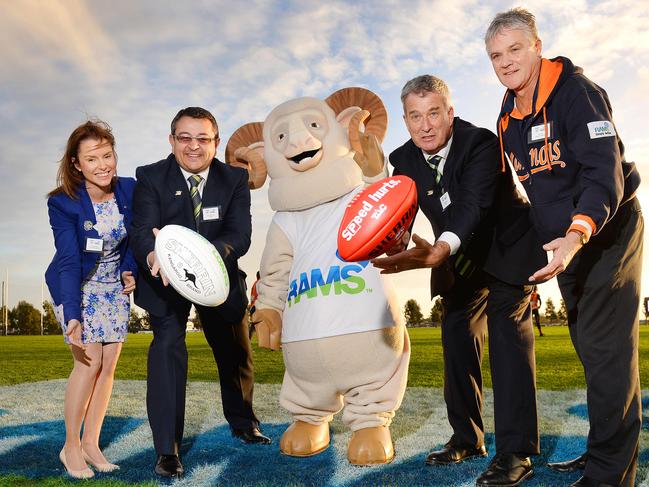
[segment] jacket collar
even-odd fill
[[[547,114],[546,105],[552,97],[558,88],[569,75],[576,71],[570,60],[564,57],[558,57],[551,59],[542,58],[541,67],[532,102],[533,110],[531,119],[533,119],[541,112],[543,112],[543,126],[545,130],[545,145],[548,146],[547,122]],[[515,93],[508,89],[505,93],[501,108],[501,112],[497,123],[497,127],[500,146],[502,168],[502,172],[505,172],[505,156],[503,140],[503,135],[508,128],[510,117],[516,119],[521,120],[526,117],[515,107]],[[551,165],[549,167],[551,171]]]
[[[534,94],[532,104],[534,117],[538,114],[551,98],[557,87],[559,86],[570,70],[565,68],[572,66],[567,58],[559,57],[551,59],[542,58],[541,67]],[[507,115],[517,119],[525,118],[515,105],[515,93],[508,89],[504,96],[501,109],[501,119],[506,118]],[[570,66],[564,66],[569,63]],[[505,126],[502,130],[506,130]]]
[[[77,193],[82,209],[84,221],[90,221],[94,226],[97,222],[93,204],[85,185],[82,183],[78,188]],[[123,196],[122,191],[122,187],[118,178],[117,177],[114,188],[114,196],[120,213],[125,214],[127,209],[126,200]]]
[[[77,193],[81,204],[82,211],[81,218],[82,216],[83,234],[86,237],[98,238],[99,235],[95,227],[97,222],[95,213],[92,202],[85,186],[82,181]]]

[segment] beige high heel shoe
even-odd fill
[[[95,463],[86,452],[82,448],[82,452],[84,460],[98,471],[104,473],[115,471],[120,469],[119,465],[111,463]]]
[[[60,452],[59,457],[60,460],[68,474],[70,476],[77,479],[86,479],[94,477],[94,473],[91,469],[86,466],[86,468],[81,470],[72,470],[68,467],[65,455],[64,447]]]

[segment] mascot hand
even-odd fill
[[[251,189],[255,189],[262,186],[267,176],[266,167],[263,157],[258,151],[249,147],[240,147],[234,151],[235,160],[230,162],[230,165],[243,168],[248,171],[248,184]]]
[[[381,146],[377,138],[372,134],[366,134],[360,130],[363,128],[363,122],[370,116],[370,112],[366,110],[362,110],[354,114],[349,124],[348,135],[352,148],[355,152],[354,159],[361,169],[365,177],[372,177],[376,176],[383,171],[385,160]]]
[[[281,333],[282,321],[279,312],[273,309],[257,309],[252,318],[255,323],[255,328],[257,333],[259,346],[263,348],[267,348],[271,350],[279,350],[281,342]]]

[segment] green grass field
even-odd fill
[[[60,336],[20,336],[0,337],[0,385],[9,385],[66,378],[72,365],[70,352]],[[572,346],[567,327],[544,327],[545,337],[536,337],[537,377],[538,388],[550,390],[581,389],[585,387],[582,369]],[[443,386],[441,335],[440,328],[419,328],[409,330],[412,343],[412,356],[410,364],[409,386],[439,388]],[[146,378],[147,349],[152,338],[151,334],[128,335],[116,373],[116,378],[142,380]],[[202,333],[190,333],[187,337],[189,356],[189,381],[217,381],[216,367],[209,348]],[[258,348],[253,340],[256,383],[275,384],[282,382],[283,365],[281,352],[272,352]],[[0,475],[0,485],[60,487],[80,484],[63,476],[34,480],[14,475]],[[642,384],[649,384],[649,326],[640,326],[640,371]],[[106,479],[99,479],[85,482],[100,487],[119,487],[133,485],[140,487],[152,487],[156,482],[132,484]],[[489,388],[491,384],[487,349],[483,367],[485,386]],[[267,485],[262,481],[259,485]]]
[[[0,337],[0,385],[9,385],[21,383],[63,378],[67,377],[72,365],[71,354],[60,336],[18,336]],[[544,327],[545,337],[536,337],[537,383],[539,389],[560,390],[585,387],[583,371],[572,346],[567,327]],[[441,333],[440,328],[417,328],[409,330],[412,346],[412,355],[410,363],[409,387],[443,387]],[[151,334],[128,335],[116,372],[116,379],[146,380],[147,349],[152,338]],[[188,333],[187,338],[189,357],[189,381],[217,381],[214,359],[202,333]],[[253,339],[255,378],[256,383],[281,383],[283,375],[282,352],[273,352],[256,347],[256,338]],[[640,327],[640,365],[641,385],[649,384],[649,325]],[[486,388],[491,386],[488,355],[482,364]]]

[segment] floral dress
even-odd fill
[[[123,287],[121,282],[119,245],[127,235],[122,216],[114,198],[108,201],[93,204],[97,222],[94,227],[103,241],[103,251],[98,260],[95,268],[82,283],[81,287],[82,299],[81,309],[82,315],[82,343],[99,343],[124,342],[130,313],[130,301],[129,296],[122,293]],[[62,305],[55,310],[59,323],[63,323]],[[65,343],[69,343],[69,338],[65,335]],[[64,335],[67,327],[62,324]]]

